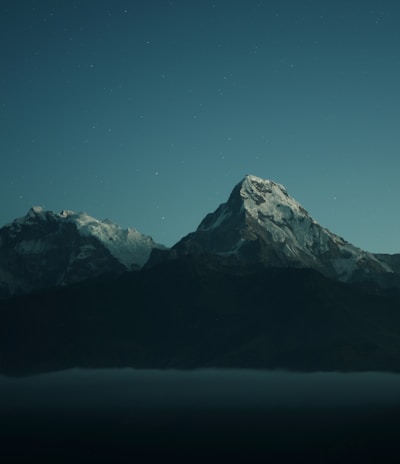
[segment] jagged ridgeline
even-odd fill
[[[248,175],[234,188],[227,202],[219,206],[215,211],[204,218],[196,231],[188,235],[173,247],[174,252],[180,255],[205,253],[218,256],[221,262],[225,261],[227,265],[275,267],[313,269],[330,278],[343,282],[364,283],[370,286],[391,288],[400,286],[399,265],[400,255],[381,255],[369,253],[358,248],[318,224],[298,202],[288,194],[286,188],[275,182]]]
[[[400,370],[400,340],[399,255],[382,255],[365,252],[318,224],[296,200],[278,183],[247,175],[233,190],[227,201],[203,219],[198,228],[169,249],[133,229],[123,230],[109,221],[99,221],[83,213],[64,212],[57,214],[34,208],[27,215],[0,229],[0,278],[4,297],[0,304],[0,370],[7,373],[25,373],[78,366],[95,367],[114,367],[118,366],[187,368],[213,366],[299,369],[304,370]]]
[[[133,228],[124,230],[109,220],[100,221],[84,213],[75,213],[71,211],[63,211],[57,214],[35,206],[23,217],[16,220],[0,229],[0,295],[4,297],[17,294],[26,294],[36,290],[67,285],[104,275],[110,277],[119,275],[124,272],[141,268],[147,262],[152,249],[163,246],[155,243],[151,237],[142,234]]]
[[[86,214],[63,211],[58,214],[36,207],[31,209],[25,217],[16,220],[0,229],[0,296],[6,296],[30,292],[40,289],[67,285],[103,275],[116,276],[127,271],[141,269],[145,264],[149,266],[162,259],[172,259],[185,255],[204,256],[232,272],[255,266],[313,269],[330,278],[341,281],[364,284],[370,287],[389,288],[400,287],[400,255],[373,254],[361,250],[317,223],[298,202],[289,195],[283,186],[271,181],[248,175],[232,190],[229,200],[203,219],[196,231],[186,236],[169,251],[150,237],[142,234],[133,228],[124,230],[109,220],[100,221]]]

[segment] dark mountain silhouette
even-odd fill
[[[73,367],[108,367],[175,368],[220,367],[283,368],[301,370],[333,370],[354,371],[369,370],[398,371],[400,366],[400,298],[398,290],[398,260],[395,255],[376,255],[360,250],[316,223],[301,206],[290,197],[282,186],[248,175],[233,191],[228,201],[203,220],[197,231],[184,238],[170,250],[153,249],[150,259],[141,270],[117,275],[113,272],[71,285],[0,301],[0,372],[19,375]]]
[[[372,295],[346,284],[334,281],[313,270],[307,269],[262,268],[243,275],[236,275],[212,269],[205,263],[188,256],[180,260],[166,261],[146,270],[128,273],[114,281],[93,282],[45,293],[2,301],[0,308],[0,360],[2,373],[22,374],[73,367],[114,367],[121,366],[169,368],[190,368],[212,366],[266,368],[285,368],[301,370],[398,370],[400,365],[400,306],[397,297]]]

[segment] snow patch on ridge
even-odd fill
[[[285,188],[280,184],[249,175],[243,180],[240,192],[247,216],[257,223],[270,234],[273,241],[279,243],[286,243],[286,250],[289,255],[296,255],[296,249],[300,249],[313,256],[312,248],[318,243],[319,251],[324,252],[329,251],[329,246],[331,242],[343,245],[347,243],[318,224],[298,202],[289,196]]]
[[[142,267],[147,261],[153,248],[157,246],[151,237],[142,234],[133,228],[125,229],[121,229],[118,225],[107,219],[100,221],[83,212],[78,213],[68,210],[64,210],[57,214],[50,211],[45,211],[41,206],[34,206],[29,211],[26,216],[16,219],[11,223],[3,227],[9,229],[8,235],[12,238],[16,238],[24,226],[28,226],[39,221],[52,221],[72,223],[75,225],[81,235],[85,237],[95,237],[102,243],[115,258],[129,270],[134,266]],[[49,245],[45,240],[37,239],[19,241],[14,250],[22,254],[39,254],[49,249]],[[89,249],[85,248],[80,251],[79,259],[83,259],[83,257],[88,255]]]
[[[391,272],[390,267],[381,262],[373,255],[363,251],[318,224],[296,200],[289,196],[285,188],[280,184],[249,175],[243,180],[240,192],[247,214],[271,235],[273,242],[282,244],[284,253],[289,257],[296,257],[300,252],[308,255],[313,261],[321,258],[331,256],[330,261],[340,280],[348,280],[356,269],[363,267],[368,261],[368,265],[385,272]]]
[[[80,232],[83,236],[93,236],[100,240],[113,256],[129,270],[133,264],[143,266],[147,261],[154,246],[154,243],[151,237],[143,235],[135,229],[122,229],[116,224],[108,220],[100,221],[84,213],[76,213],[65,210],[60,213],[59,217],[75,224]]]
[[[232,213],[229,209],[226,205],[222,205],[222,210],[221,212],[214,221],[209,224],[204,224],[204,221],[199,225],[198,230],[201,231],[207,231],[211,230],[216,229],[222,225],[231,215]]]
[[[240,193],[244,203],[246,211],[254,218],[262,222],[261,217],[274,221],[276,224],[280,224],[295,220],[299,221],[306,217],[310,223],[317,224],[308,214],[306,210],[295,200],[289,196],[285,188],[281,185],[272,181],[263,179],[253,176],[246,176],[242,183],[242,187]]]

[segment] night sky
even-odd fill
[[[317,221],[359,247],[374,252],[400,252],[400,2],[396,0],[174,0],[82,0],[2,1],[0,8],[1,71],[0,76],[1,159],[0,180],[0,226],[25,214],[33,204],[58,212],[64,209],[83,211],[99,219],[109,218],[123,227],[133,227],[169,246],[197,227],[204,216],[226,200],[234,185],[249,173],[284,184]]]

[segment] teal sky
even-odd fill
[[[109,218],[123,227],[133,227],[169,246],[197,227],[203,217],[225,201],[234,185],[248,173],[281,182],[316,220],[355,245],[373,252],[400,252],[400,2],[393,0],[201,0],[1,1],[0,12],[1,67],[0,80],[1,163],[0,176],[0,226],[26,213],[31,206],[39,205],[57,212],[63,209],[83,211],[99,219]]]

